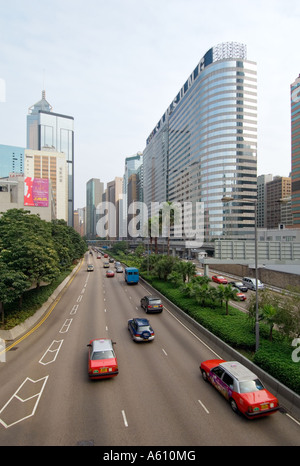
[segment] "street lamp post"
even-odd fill
[[[258,295],[258,249],[257,226],[257,200],[251,201],[246,200],[242,202],[245,202],[254,204],[255,210],[255,265],[255,277],[256,287],[255,294],[256,300],[255,325],[255,335],[256,339],[255,350],[257,352],[259,348],[259,318]],[[222,200],[223,203],[233,202],[234,198],[230,196],[223,196],[221,200]]]

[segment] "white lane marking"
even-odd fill
[[[53,341],[42,357],[39,361],[40,364],[45,365],[49,364],[55,361],[59,352],[61,347],[64,340],[60,340],[60,341],[53,340]],[[52,358],[47,361],[43,362],[44,358],[46,359],[46,356],[51,356]]]
[[[290,415],[287,413],[286,412],[286,416],[290,418],[292,420],[297,424],[300,426],[300,422],[298,421]]]
[[[83,296],[81,295],[79,295],[77,299],[77,302],[81,302]]]
[[[163,353],[167,356],[167,352],[162,348]]]
[[[65,323],[64,323],[59,332],[60,333],[64,333],[68,332],[69,329],[73,320],[74,319],[66,319]]]
[[[125,412],[126,411],[122,410],[122,414],[125,427],[128,427],[128,423],[126,417]]]
[[[200,404],[207,414],[209,414],[209,411],[208,410],[203,403],[199,400],[198,399],[199,404]]]
[[[76,314],[77,311],[79,306],[78,305],[74,305],[70,313],[70,315],[72,315]]]

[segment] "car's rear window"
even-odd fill
[[[142,332],[144,331],[148,331],[150,330],[148,325],[144,325],[142,326],[138,326],[138,330]]]
[[[240,382],[240,393],[245,393],[252,392],[265,389],[262,383],[259,379],[257,379],[253,380]]]
[[[161,300],[159,299],[149,299],[149,302],[152,304],[160,304],[161,302]]]
[[[114,358],[114,352],[111,350],[106,350],[104,351],[96,351],[92,353],[92,360],[96,360],[107,359]]]

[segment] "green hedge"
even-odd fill
[[[300,395],[300,363],[293,362],[291,355],[293,348],[286,342],[272,342],[265,340],[261,340],[259,350],[255,355],[253,361],[258,366],[288,387],[296,393]]]

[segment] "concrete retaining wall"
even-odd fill
[[[263,283],[267,285],[277,287],[283,289],[288,289],[289,286],[298,287],[300,286],[300,277],[298,274],[286,273],[265,268],[258,268],[258,279]],[[212,268],[221,272],[225,274],[241,277],[247,276],[255,278],[255,271],[253,268],[249,268],[247,265],[237,264],[214,264]]]

